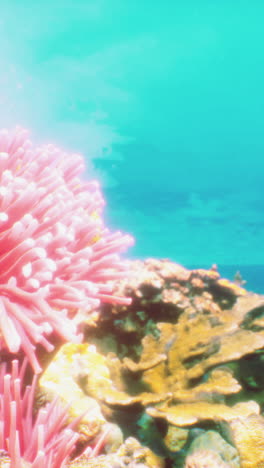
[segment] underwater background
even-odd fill
[[[264,292],[264,228],[263,205],[264,142],[263,138],[264,110],[264,46],[264,3],[259,1],[197,0],[174,1],[142,0],[47,0],[43,1],[0,0],[0,83],[1,127],[12,127],[19,124],[30,128],[34,141],[56,143],[66,149],[82,153],[86,156],[87,175],[101,182],[107,204],[105,218],[109,226],[133,234],[137,243],[127,254],[132,258],[160,257],[168,258],[187,267],[208,267],[217,263],[221,275],[232,278],[238,269],[247,282],[246,288],[259,292]]]

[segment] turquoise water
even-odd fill
[[[133,233],[137,242],[128,254],[132,257],[165,257],[186,265],[209,266],[216,263],[232,270],[247,268],[259,272],[252,285],[261,289],[261,267],[264,263],[263,173],[264,169],[264,90],[264,30],[263,25],[264,3],[256,0],[234,2],[205,0],[196,1],[115,0],[33,1],[1,0],[0,11],[0,80],[1,126],[13,126],[18,123],[30,128],[33,140],[43,142],[52,141],[67,149],[83,153],[87,161],[87,176],[97,178],[101,181],[107,204],[105,218],[109,226]]]

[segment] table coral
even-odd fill
[[[145,269],[142,263],[140,274],[125,285],[125,281],[121,282],[117,288],[125,288],[134,298],[133,304],[127,312],[131,316],[134,312],[134,323],[138,325],[138,332],[130,339],[133,356],[133,338],[138,341],[141,348],[139,359],[134,359],[129,356],[110,360],[108,364],[112,375],[118,382],[116,387],[121,390],[127,386],[122,384],[125,372],[138,381],[137,397],[134,392],[134,402],[141,395],[142,404],[146,404],[146,393],[151,392],[154,402],[156,395],[165,395],[176,402],[189,402],[212,399],[239,392],[242,387],[239,381],[232,375],[232,370],[221,366],[264,347],[264,331],[253,330],[253,325],[245,326],[255,312],[264,306],[264,300],[256,295],[246,295],[242,288],[228,286],[227,279],[223,286],[216,271],[196,270],[192,272],[165,262],[161,262],[161,273],[157,273],[157,261],[154,262],[153,270],[148,275],[149,261]],[[113,325],[108,326],[112,318],[108,316],[107,327],[120,338],[131,335],[126,329],[114,328],[116,319],[117,309],[114,305]],[[202,291],[194,293],[190,279],[200,274],[205,285]],[[179,294],[175,302],[174,297],[171,302],[163,300],[163,293],[171,289],[170,283],[176,283],[180,285],[172,290]],[[148,320],[154,320],[153,333],[147,333],[144,337],[144,331],[147,327]],[[137,316],[137,309],[145,311],[143,320]],[[230,304],[229,308],[221,306],[225,297]],[[146,286],[149,298],[147,302],[144,293]],[[102,327],[107,318],[102,316]],[[166,274],[166,264],[168,268],[168,280]],[[104,398],[109,402],[109,394]],[[182,292],[188,287],[188,292]],[[136,292],[142,290],[142,295]],[[150,395],[147,404],[151,402]],[[180,278],[176,277],[180,271]]]

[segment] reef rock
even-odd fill
[[[209,449],[210,450],[203,449],[205,450],[198,450],[191,455],[189,455],[186,459],[185,463],[184,468],[233,468],[232,466],[224,462],[218,454],[213,451]]]
[[[146,447],[143,447],[135,438],[129,437],[121,446],[115,454],[105,455],[101,455],[93,459],[89,460],[85,455],[76,460],[71,461],[67,468],[164,468],[165,466],[163,460]]]
[[[225,466],[235,468],[240,468],[239,456],[237,450],[223,439],[218,432],[210,430],[203,433],[194,439],[190,446],[188,450],[188,455],[186,461],[187,466],[192,466],[192,460],[196,460],[197,463],[197,458],[201,457],[201,453],[204,452],[204,460],[210,455],[211,458],[215,457],[214,458],[219,460],[218,462],[219,466]],[[205,455],[207,451],[211,451],[209,455]]]

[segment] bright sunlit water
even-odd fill
[[[188,266],[208,267],[213,263],[220,265],[220,272],[231,277],[239,269],[248,281],[248,287],[263,292],[264,237],[263,194],[264,148],[264,56],[264,3],[258,0],[220,0],[174,0],[48,0],[42,1],[0,0],[0,80],[1,126],[11,127],[18,123],[30,128],[33,141],[43,142],[52,141],[67,149],[84,153],[87,163],[87,177],[97,177],[101,182],[107,203],[105,217],[107,225],[134,234],[136,246],[127,253],[131,257],[165,257]]]

